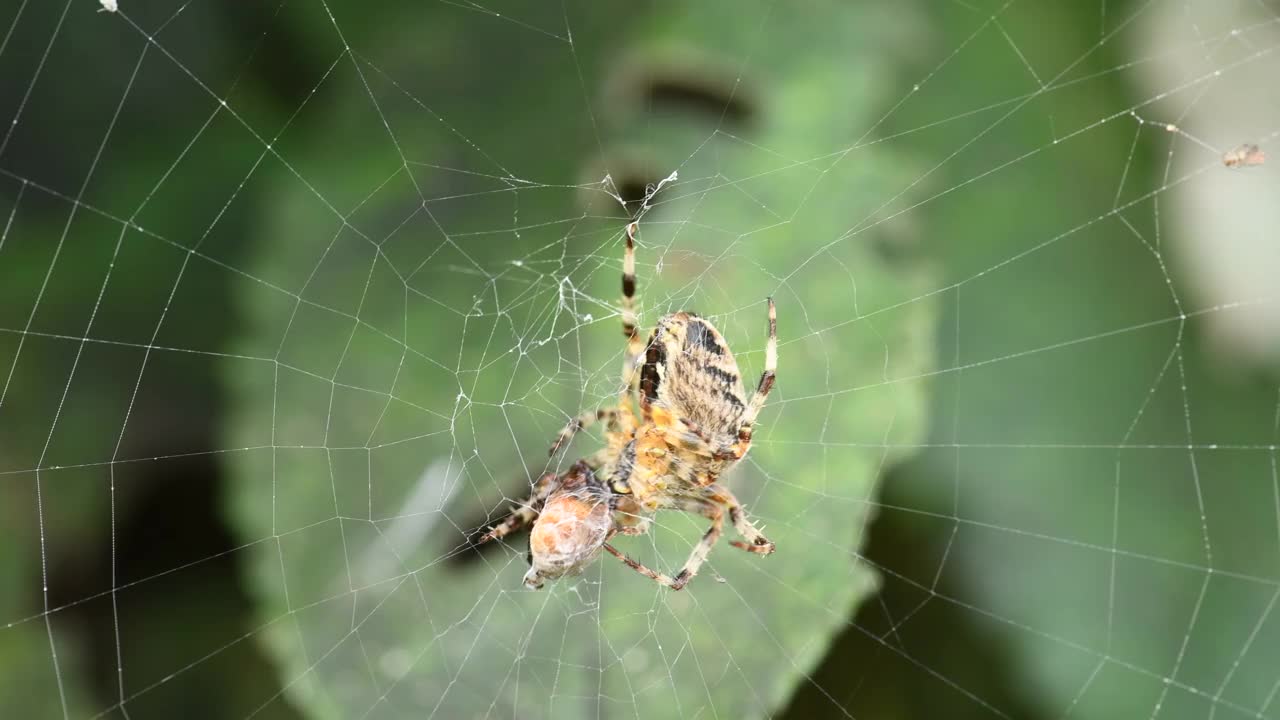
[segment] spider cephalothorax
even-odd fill
[[[681,590],[698,571],[720,535],[725,511],[745,541],[733,541],[734,547],[769,555],[775,548],[750,521],[738,500],[716,480],[748,452],[756,418],[774,384],[776,364],[776,318],[773,300],[768,301],[769,334],[764,370],[754,393],[747,398],[736,361],[722,336],[709,321],[689,312],[674,312],[661,318],[645,343],[637,331],[634,312],[635,278],[634,242],[637,224],[627,225],[623,275],[622,326],[628,341],[623,368],[624,387],[616,405],[580,416],[565,426],[550,449],[552,456],[588,423],[606,421],[606,447],[559,475],[550,472],[539,479],[530,498],[480,538],[479,543],[501,538],[532,521],[527,587],[540,588],[544,579],[578,573],[604,549],[647,577]],[[677,510],[703,515],[712,522],[680,572],[673,577],[655,572],[612,547],[608,541],[616,534],[641,534],[648,531],[651,515],[660,510]]]

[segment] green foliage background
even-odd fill
[[[0,371],[15,365],[0,408],[0,519],[0,717],[199,717],[612,716],[1097,717],[1265,716],[1280,662],[1274,493],[1276,386],[1264,373],[1232,372],[1203,344],[1205,314],[1156,220],[1170,135],[1123,114],[1147,99],[1121,67],[1135,58],[1124,18],[1150,4],[1108,3],[1111,31],[1094,4],[817,2],[579,5],[352,3],[126,5],[124,18],[76,6],[23,5],[13,44],[0,52],[3,109],[22,116],[0,156]],[[678,167],[641,226],[642,320],[689,307],[715,318],[750,375],[761,366],[764,294],[779,299],[782,368],[758,444],[732,483],[781,548],[764,561],[720,548],[690,591],[673,596],[604,561],[582,579],[536,595],[519,591],[520,543],[479,555],[463,552],[463,537],[542,472],[542,448],[568,416],[613,396],[621,349],[615,303],[621,231],[644,189]],[[628,548],[654,565],[675,566],[701,528],[679,517]],[[414,516],[431,518],[421,537],[396,534]],[[409,504],[423,475],[436,490]]]

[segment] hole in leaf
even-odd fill
[[[635,218],[643,206],[646,196],[653,189],[661,178],[647,176],[637,172],[628,172],[615,182],[616,188],[629,216]]]
[[[754,116],[753,104],[747,101],[734,81],[725,82],[702,74],[676,74],[654,75],[649,78],[643,93],[646,107],[653,111],[670,110],[715,118],[720,125],[738,127],[746,126]]]

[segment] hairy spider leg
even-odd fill
[[[677,586],[676,580],[666,575],[653,570],[624,554],[606,542],[603,546],[604,549],[616,557],[629,567],[639,573],[653,580],[658,583],[675,589],[679,589],[683,587],[683,583]]]
[[[623,333],[627,340],[622,369],[622,385],[608,437],[610,447],[618,453],[633,437],[637,423],[633,405],[635,395],[638,390],[640,381],[639,360],[644,352],[644,344],[638,329],[635,308],[636,282],[635,239],[639,223],[633,222],[627,225],[621,286],[622,292],[622,317]]]
[[[512,508],[510,514],[501,522],[493,526],[476,541],[476,546],[494,540],[499,540],[536,519],[547,498],[560,484],[560,475],[553,472],[549,472],[542,475],[534,485],[533,490],[530,497]]]
[[[600,420],[608,419],[610,424],[614,424],[614,420],[617,414],[617,409],[612,408],[593,411],[587,411],[570,420],[559,432],[548,452],[548,457],[553,457],[557,452],[568,444],[578,432],[590,426]]]
[[[710,552],[722,533],[724,509],[711,499],[683,498],[672,507],[687,512],[701,515],[711,520],[711,525],[705,532],[678,573],[673,577],[654,571],[607,544],[603,547],[633,570],[675,590],[681,590],[691,581],[708,558]]]
[[[776,308],[771,296],[768,300],[768,337],[766,348],[765,366],[756,389],[743,416],[743,427],[749,438],[751,429],[775,382],[777,362],[777,333]]]
[[[685,512],[702,515],[710,520],[711,524],[691,553],[679,572],[673,577],[652,570],[606,544],[605,549],[636,571],[675,590],[683,589],[699,571],[722,533],[725,508],[728,508],[731,520],[738,532],[750,542],[732,541],[733,546],[757,554],[771,554],[775,547],[748,519],[745,511],[734,495],[723,487],[712,485],[706,499],[682,497],[673,507]]]
[[[631,494],[615,494],[613,498],[615,526],[615,532],[624,535],[642,535],[647,534],[652,523],[652,517],[642,512],[640,505]]]
[[[535,484],[529,498],[513,508],[511,514],[499,524],[494,526],[475,543],[482,544],[491,540],[500,539],[535,520],[548,495],[560,484],[556,473],[551,472],[543,475]],[[574,437],[576,433],[600,420],[607,420],[611,429],[617,424],[618,412],[616,408],[609,408],[584,413],[568,422],[559,432],[549,451],[548,455],[552,457]],[[591,469],[598,469],[609,455],[609,449],[603,449],[582,461]]]
[[[686,419],[680,418],[679,421],[690,434],[684,438],[684,444],[687,449],[720,461],[735,462],[743,458],[749,449],[751,444],[755,421],[776,381],[777,353],[776,320],[776,309],[773,299],[768,297],[768,326],[769,332],[766,348],[765,366],[756,389],[741,417],[737,441],[727,449],[719,450],[712,448],[704,433]],[[700,484],[706,485],[715,481],[716,474],[698,478]]]
[[[724,510],[726,506],[735,529],[750,542],[732,541],[732,545],[752,553],[766,555],[772,553],[775,547],[749,520],[741,504],[731,492],[719,485],[712,485],[706,499],[682,498],[674,507],[683,511],[702,515],[711,520],[711,524],[695,547],[679,572],[673,577],[653,570],[623,553],[606,542],[602,547],[633,570],[661,584],[676,590],[682,590],[698,572],[722,533]]]
[[[775,544],[767,539],[759,529],[750,521],[744,508],[733,493],[723,486],[712,484],[706,488],[709,499],[728,508],[731,521],[737,531],[748,542],[736,541],[731,541],[731,545],[749,552],[767,555],[775,551]]]
[[[602,448],[591,455],[586,457],[581,460],[587,467],[593,471],[599,470],[607,461],[612,454],[611,448]]]
[[[711,500],[684,498],[678,503],[677,508],[686,512],[700,514],[711,520],[711,524],[693,550],[680,571],[674,578],[676,584],[672,585],[673,589],[682,589],[697,573],[722,533],[724,509]]]
[[[766,345],[765,367],[761,375],[757,388],[743,413],[737,441],[723,459],[742,459],[750,448],[755,422],[776,380],[777,355],[776,310],[772,296],[768,300],[768,327],[769,333]]]
[[[639,223],[633,222],[627,225],[622,278],[622,329],[627,342],[623,366],[623,388],[619,406],[629,407],[631,399],[639,386],[639,359],[644,350],[644,344],[638,329],[635,308],[636,282],[635,239]]]
[[[610,449],[615,453],[628,442],[635,426],[635,418],[631,403],[639,383],[638,359],[645,349],[638,330],[635,309],[636,280],[634,247],[638,224],[633,222],[627,226],[622,278],[622,316],[623,330],[627,343],[622,372],[623,386],[617,407],[586,412],[568,422],[558,433],[549,450],[549,456],[553,456],[570,442],[576,433],[597,421],[608,418],[609,424],[607,432],[610,448],[599,451],[586,460],[587,466],[597,470],[610,454]],[[547,480],[557,478],[554,473],[542,477],[535,485],[530,498],[514,508],[504,521],[494,526],[479,539],[476,544],[502,538],[536,519],[542,504],[559,483]],[[643,530],[627,528],[628,534]]]

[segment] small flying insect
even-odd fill
[[[1267,155],[1255,144],[1242,144],[1225,153],[1222,159],[1225,166],[1229,168],[1234,168],[1263,165]]]

